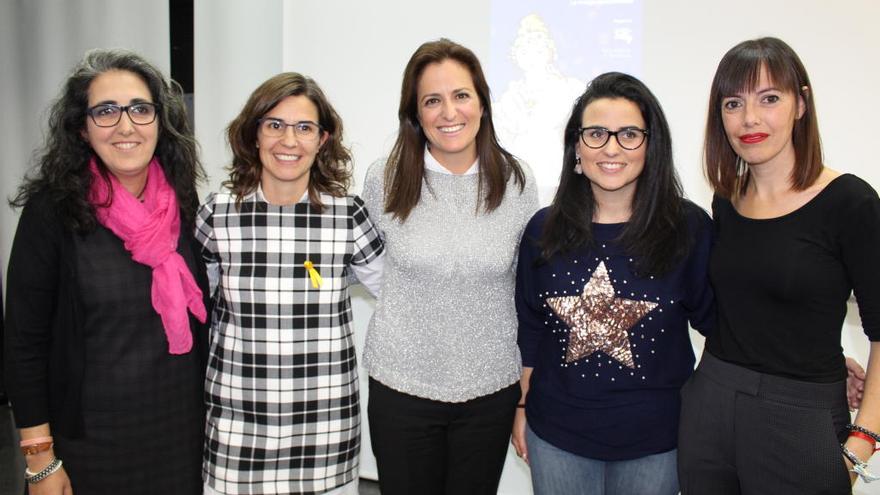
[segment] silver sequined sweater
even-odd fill
[[[412,395],[445,402],[462,402],[492,393],[518,381],[521,372],[519,351],[516,343],[517,323],[514,300],[516,254],[523,229],[538,205],[535,182],[527,166],[522,164],[526,177],[526,185],[522,193],[512,177],[509,181],[504,198],[499,207],[490,213],[477,212],[478,175],[450,175],[427,169],[420,201],[403,224],[383,211],[385,159],[371,164],[367,173],[362,197],[374,222],[384,239],[386,250],[381,296],[369,325],[363,362],[370,376],[391,388]]]

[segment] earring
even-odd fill
[[[256,143],[255,147],[256,147],[258,150],[260,146],[259,143]]]
[[[574,172],[579,175],[583,173],[581,162],[581,157],[577,156],[575,161]]]

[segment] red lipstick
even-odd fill
[[[740,141],[746,144],[753,144],[761,142],[767,138],[769,134],[763,133],[755,133],[751,134],[746,134],[739,137]]]

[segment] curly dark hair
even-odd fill
[[[257,146],[258,120],[264,116],[285,98],[292,96],[306,96],[318,110],[318,123],[328,136],[326,142],[321,146],[309,171],[308,193],[311,206],[318,211],[324,210],[319,196],[321,192],[337,197],[345,196],[351,183],[351,156],[349,150],[342,145],[343,131],[342,121],[314,79],[295,72],[285,72],[277,75],[262,83],[251,95],[239,114],[227,127],[227,136],[233,155],[229,179],[223,183],[235,196],[238,205],[246,195],[255,191],[261,179],[262,167]]]
[[[134,73],[145,82],[158,109],[159,138],[154,155],[159,158],[166,178],[175,191],[184,222],[192,224],[198,204],[197,181],[204,179],[204,171],[198,159],[198,147],[189,124],[182,89],[177,83],[167,78],[153,65],[136,53],[117,49],[96,49],[88,52],[72,70],[58,98],[52,103],[45,142],[37,152],[35,165],[9,203],[14,207],[23,207],[31,197],[41,192],[47,193],[65,227],[77,232],[87,232],[96,228],[95,208],[87,201],[93,178],[88,165],[94,155],[101,170],[106,173],[106,166],[82,137],[82,132],[86,125],[89,91],[92,81],[103,73],[116,70]]]

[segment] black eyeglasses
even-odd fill
[[[260,132],[268,137],[282,137],[286,131],[287,127],[293,127],[294,133],[297,138],[304,141],[313,141],[319,138],[322,132],[322,127],[317,123],[310,121],[300,121],[292,123],[288,123],[280,119],[274,118],[263,118],[258,120]]]
[[[116,125],[120,122],[123,112],[127,114],[132,123],[139,125],[148,125],[155,121],[159,104],[144,102],[138,102],[126,106],[122,106],[113,104],[99,104],[88,109],[87,112],[97,127],[112,127]]]
[[[604,147],[613,135],[622,149],[634,150],[639,148],[646,140],[648,133],[648,129],[630,128],[626,128],[615,131],[611,131],[607,128],[596,126],[579,128],[579,131],[582,141],[588,148],[597,149]]]

